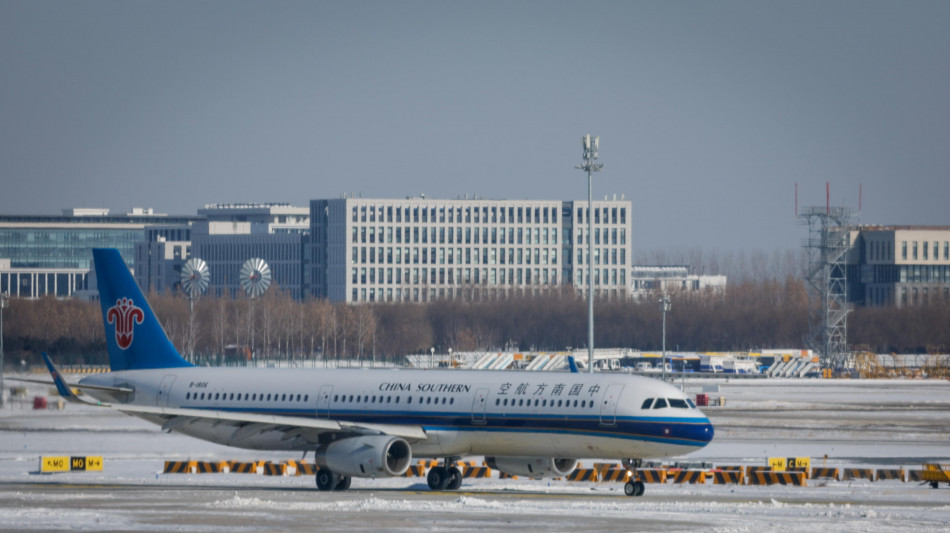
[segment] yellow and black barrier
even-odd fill
[[[811,479],[827,479],[838,480],[840,473],[838,468],[822,467],[812,467],[810,474]]]
[[[807,486],[806,476],[804,472],[782,472],[758,471],[747,477],[747,485],[772,485],[776,484],[798,486]]]
[[[741,470],[730,470],[726,471],[720,470],[712,471],[713,477],[713,484],[735,484],[739,485],[743,484],[744,478]]]
[[[637,471],[638,479],[644,483],[654,483],[665,484],[667,481],[668,473],[666,469],[641,469]]]
[[[841,470],[841,480],[846,481],[859,479],[863,479],[874,482],[874,469],[849,468]]]
[[[612,468],[600,471],[600,482],[625,482],[629,480],[632,475],[632,472],[624,468]]]
[[[810,479],[810,472],[808,467],[795,467],[791,468],[787,468],[786,472],[793,472],[793,473],[797,472],[802,473],[804,474],[806,479]]]
[[[485,466],[472,466],[470,467],[466,467],[462,470],[463,478],[467,479],[476,478],[487,478],[491,476],[492,471],[489,467]]]
[[[301,461],[297,465],[297,469],[298,475],[315,475],[319,469],[317,465]]]
[[[252,474],[256,473],[257,462],[248,462],[230,461],[229,464],[229,473]]]
[[[610,470],[623,468],[615,463],[593,463],[593,469],[597,471],[602,478],[606,472]]]
[[[258,468],[257,469],[258,473],[267,476],[280,476],[284,475],[285,469],[283,464],[278,464],[270,462],[263,462],[258,464]]]
[[[895,480],[903,482],[905,478],[905,471],[902,469],[877,469],[875,472],[875,481],[888,480]]]
[[[578,482],[599,482],[597,469],[592,469],[577,468],[567,476],[567,481]]]
[[[43,457],[41,456],[39,462],[39,472],[44,473],[71,472],[82,471],[103,471],[103,460],[101,456],[61,456]]]
[[[701,470],[680,470],[675,472],[672,482],[675,483],[700,484],[705,484],[706,472]]]
[[[906,481],[911,482],[923,482],[923,470],[908,470],[906,473]]]
[[[188,474],[197,472],[197,466],[195,461],[165,461],[164,466],[163,473],[168,474]]]
[[[757,466],[746,466],[745,469],[746,479],[750,478],[754,475],[759,473],[768,472],[772,471],[771,467],[765,466],[767,467]]]
[[[195,464],[198,473],[220,473],[219,463],[210,462],[206,461],[196,461]]]
[[[404,477],[424,477],[426,474],[426,470],[425,466],[421,465],[410,465],[404,474]]]
[[[499,479],[518,479],[518,475],[510,474],[505,472],[499,471]]]

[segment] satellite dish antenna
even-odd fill
[[[206,291],[209,285],[210,279],[210,273],[206,262],[199,258],[191,258],[183,265],[181,273],[181,287],[191,300],[195,299]]]
[[[239,277],[241,285],[249,297],[253,299],[262,295],[268,288],[272,280],[271,270],[267,263],[262,259],[258,258],[253,258],[246,261],[241,268]]]

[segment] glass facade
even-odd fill
[[[144,240],[144,232],[142,228],[86,229],[55,229],[26,228],[22,229],[0,229],[0,257],[11,259],[11,268],[24,268],[89,269],[91,265],[93,248],[117,248],[128,264],[133,264],[135,242]]]
[[[0,259],[4,265],[0,273],[0,289],[19,297],[36,298],[50,294],[60,297],[67,297],[84,288],[87,274],[92,265],[92,249],[105,247],[118,249],[130,268],[134,268],[135,243],[145,239],[145,226],[160,224],[190,224],[199,217],[171,217],[158,215],[92,216],[9,216],[0,216]]]

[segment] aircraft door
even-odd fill
[[[473,401],[472,408],[472,422],[476,424],[486,424],[486,412],[488,395],[489,389],[485,388],[481,388],[476,391]]]
[[[162,380],[157,391],[156,404],[158,406],[168,406],[169,396],[170,390],[175,379],[175,375],[166,375]]]
[[[330,418],[330,396],[333,389],[333,385],[325,385],[321,386],[317,400],[317,418]]]
[[[609,385],[603,397],[600,414],[600,424],[604,426],[611,426],[616,425],[616,412],[620,396],[625,385],[619,384]]]

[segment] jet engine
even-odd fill
[[[411,447],[404,439],[385,435],[369,436],[350,437],[332,442],[315,453],[315,462],[320,466],[342,475],[360,477],[399,476],[404,474],[412,459]]]
[[[578,461],[576,459],[564,458],[527,457],[511,456],[501,456],[499,457],[485,457],[485,462],[489,467],[509,474],[533,478],[550,477],[561,477],[566,476],[576,469]]]

